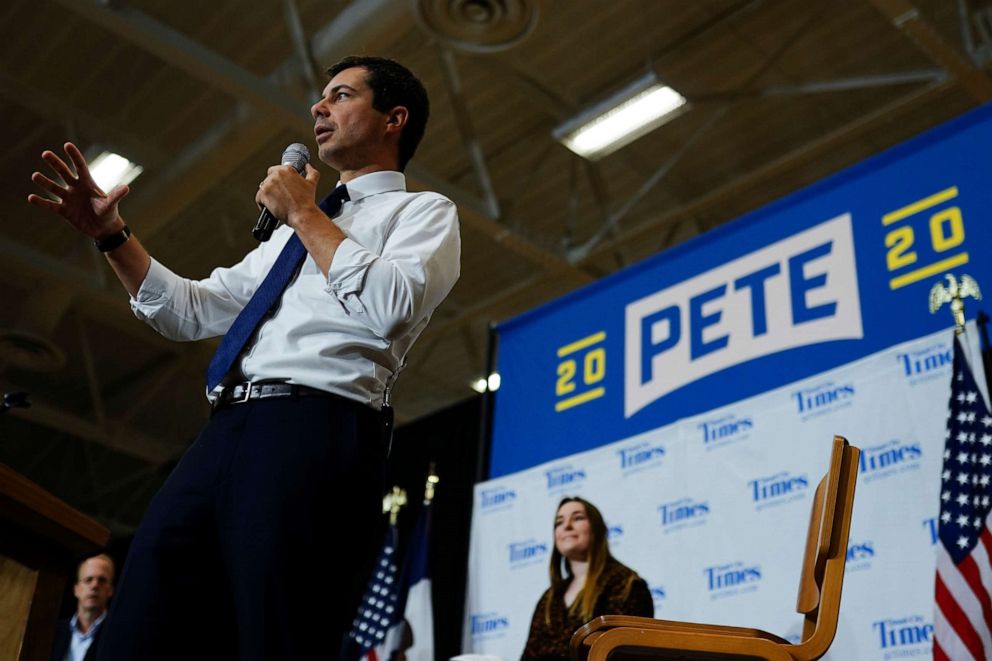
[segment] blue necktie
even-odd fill
[[[280,298],[302,262],[306,254],[305,248],[295,232],[287,242],[260,286],[232,324],[214,355],[207,369],[207,388],[210,392],[220,383],[244,348],[246,344],[261,322]],[[320,209],[331,219],[339,212],[343,202],[350,199],[346,187],[341,184],[319,204]]]

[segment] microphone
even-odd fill
[[[309,149],[301,143],[293,143],[288,146],[282,154],[281,165],[292,165],[302,176],[310,159]],[[260,214],[252,233],[253,237],[261,243],[269,240],[273,232],[280,225],[280,220],[274,217],[263,205]]]

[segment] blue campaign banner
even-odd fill
[[[947,272],[971,274],[981,286],[992,286],[988,252],[992,244],[992,183],[992,105],[986,105],[838,174],[699,237],[498,326],[500,383],[494,410],[491,476],[497,477],[624,438],[775,388],[951,325],[947,306],[934,316],[927,310],[929,290]],[[827,385],[794,394],[800,409],[843,398],[843,385]],[[912,357],[905,358],[905,370],[914,369]]]

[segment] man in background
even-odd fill
[[[113,560],[104,553],[86,559],[79,564],[73,591],[78,603],[76,613],[69,619],[60,620],[57,626],[54,645],[51,657],[52,661],[91,661],[96,658],[96,651],[108,608],[109,601],[112,596],[115,570]]]

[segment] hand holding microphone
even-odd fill
[[[273,232],[277,228],[281,221],[273,215],[259,199],[262,194],[261,189],[265,182],[264,181],[256,198],[261,208],[261,213],[251,235],[260,242],[268,241]],[[293,143],[287,147],[282,156],[281,165],[291,165],[303,177],[310,158],[309,151],[305,145],[298,143]],[[313,200],[312,192],[309,199]]]

